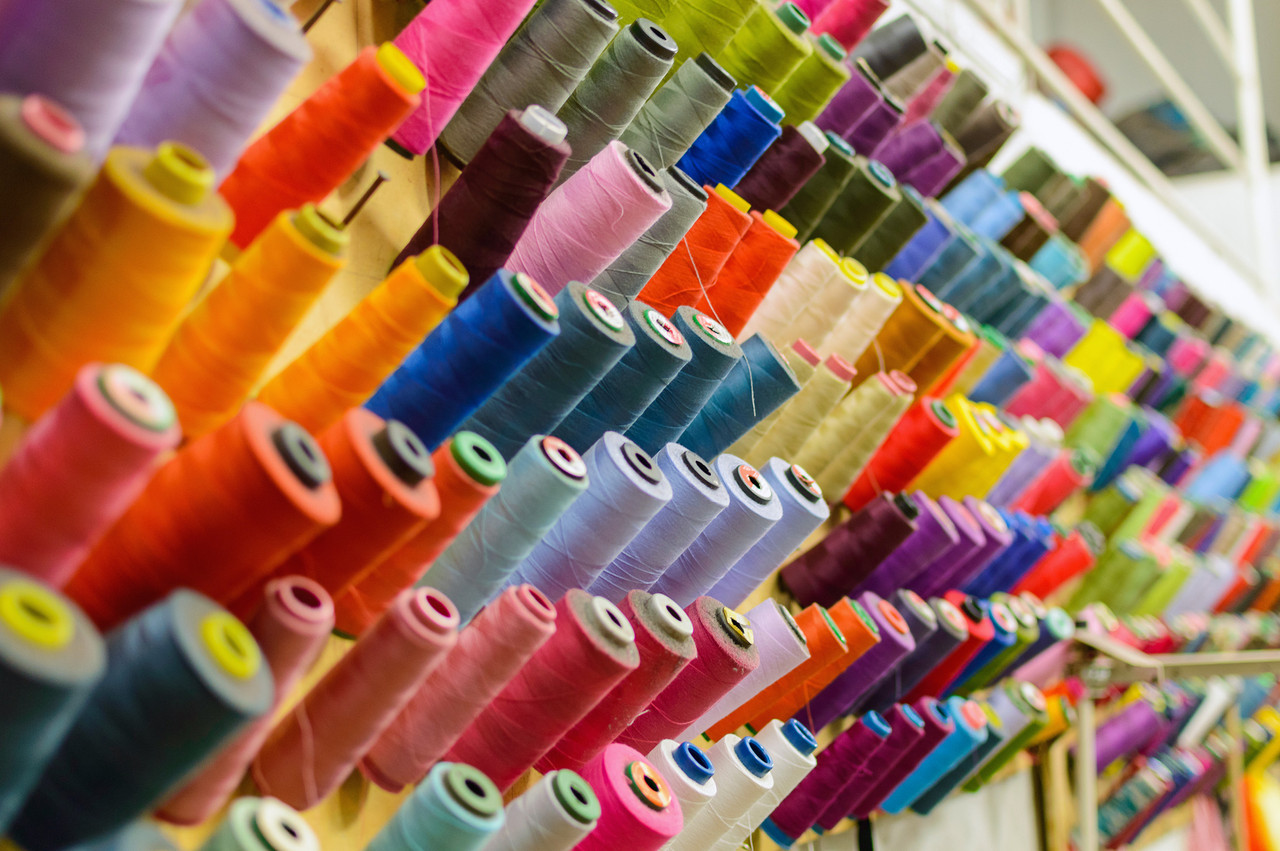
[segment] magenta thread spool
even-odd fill
[[[954,604],[943,598],[931,598],[928,603],[935,617],[936,629],[922,641],[917,643],[916,649],[897,666],[891,676],[886,678],[854,706],[855,711],[880,710],[886,709],[901,697],[911,692],[930,671],[964,643],[970,637],[964,616]]]
[[[871,591],[885,597],[893,593],[894,589],[908,588],[919,573],[938,560],[943,553],[950,553],[960,541],[960,534],[948,514],[930,496],[918,491],[912,495],[920,509],[916,522],[916,530],[876,568],[870,576],[858,587],[858,591]]]
[[[913,579],[907,583],[908,587],[927,598],[941,595],[951,589],[943,583],[955,563],[969,559],[985,542],[985,536],[977,520],[963,503],[944,495],[937,502],[938,507],[944,512],[957,532],[958,540],[953,546],[943,551],[933,560],[921,569]]]
[[[948,703],[941,702],[932,697],[924,697],[915,702],[912,707],[922,722],[921,735],[913,740],[894,763],[886,768],[853,807],[851,816],[858,819],[868,818],[890,794],[938,744],[956,729]]]
[[[866,757],[853,779],[843,787],[817,819],[817,825],[828,831],[833,830],[847,817],[855,811],[859,802],[873,790],[876,784],[895,763],[910,749],[924,737],[924,722],[911,705],[895,704],[883,716],[890,726],[890,732],[880,747]]]

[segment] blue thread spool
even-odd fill
[[[984,210],[996,203],[1008,193],[1002,179],[983,167],[974,171],[941,198],[941,205],[955,220],[968,226],[980,216]]]
[[[97,685],[11,828],[11,836],[29,851],[54,851],[104,836],[144,814],[230,738],[244,723],[265,713],[271,705],[274,689],[271,673],[250,633],[237,619],[200,594],[180,589],[115,630],[107,641],[107,673]]]
[[[1184,498],[1193,503],[1207,503],[1219,498],[1234,500],[1238,498],[1251,479],[1247,460],[1224,449],[1208,460],[1184,491]]]
[[[5,697],[4,733],[0,740],[0,832],[4,833],[74,721],[105,668],[105,651],[100,635],[84,614],[66,598],[19,572],[0,567],[0,691]]]
[[[1142,411],[1135,408],[1133,417],[1129,419],[1107,458],[1102,464],[1089,487],[1090,491],[1095,493],[1103,489],[1124,472],[1130,464],[1130,457],[1148,425]]]
[[[636,342],[552,432],[580,452],[585,452],[607,431],[626,432],[673,379],[692,360],[693,352],[684,336],[672,321],[644,302],[634,301],[622,312]]]
[[[1024,511],[1015,511],[999,509],[1001,515],[1005,518],[1012,537],[1010,543],[1001,550],[962,586],[966,594],[983,599],[1001,588],[990,587],[990,580],[1008,560],[1017,558],[1020,548],[1025,547],[1029,539],[1033,535],[1034,519]]]
[[[784,116],[783,110],[758,87],[752,85],[751,89],[734,91],[727,105],[676,164],[699,185],[716,185],[735,186],[775,140],[782,134],[780,123]]]
[[[560,517],[587,489],[589,482],[586,465],[578,453],[558,438],[533,436],[511,461],[502,487],[431,566],[417,585],[438,589],[452,600],[464,625],[503,587],[517,567],[550,531]]]
[[[949,242],[919,275],[918,283],[932,292],[939,293],[945,290],[980,258],[983,250],[980,242],[966,229],[958,228],[956,237]]]
[[[675,442],[695,418],[738,361],[743,358],[743,351],[720,323],[690,307],[681,306],[672,320],[693,351],[693,358],[674,378],[625,433],[648,453],[655,453],[668,443]]]
[[[413,351],[365,405],[385,419],[399,419],[433,450],[523,365],[560,332],[555,304],[543,288],[526,275],[499,270],[470,298],[462,303]]]
[[[93,842],[76,846],[76,851],[180,851],[154,823],[146,820],[138,820],[108,836]]]
[[[784,358],[766,338],[759,334],[754,334],[741,345],[743,356],[733,367],[677,441],[686,447],[706,457],[712,457],[722,452],[762,420],[800,391],[800,383]]]
[[[367,846],[367,851],[474,851],[483,847],[504,822],[502,797],[493,782],[481,772],[465,764],[441,762],[436,764],[400,807],[392,819]]]
[[[951,304],[963,312],[960,301],[968,302],[974,294],[981,292],[993,278],[1001,274],[1006,266],[1002,253],[989,241],[979,239],[980,254],[976,260],[971,263],[959,274],[933,293],[941,300]]]
[[[911,805],[939,779],[988,738],[988,725],[985,716],[980,709],[974,711],[965,705],[970,703],[964,698],[952,697],[944,703],[955,722],[956,729],[939,743],[908,777],[901,782],[881,805],[881,809],[890,814],[898,814]]]
[[[743,555],[706,594],[735,609],[763,582],[829,517],[830,511],[816,482],[800,467],[774,456],[759,471],[780,500],[783,512],[780,520],[768,530],[762,538]]]
[[[924,270],[956,236],[956,226],[944,210],[934,202],[927,202],[925,208],[928,220],[923,228],[915,234],[884,269],[885,274],[896,279],[915,281]]]
[[[1034,365],[1011,344],[1001,354],[978,381],[968,395],[971,400],[979,403],[986,402],[1000,408],[1032,379],[1034,372]]]
[[[1056,289],[1060,290],[1084,280],[1088,273],[1087,266],[1078,248],[1063,236],[1056,234],[1032,257],[1030,267],[1039,273]]]
[[[554,298],[559,314],[560,332],[511,378],[507,381],[463,423],[462,428],[476,433],[490,441],[505,460],[511,460],[532,434],[549,434],[624,355],[635,344],[635,337],[620,312],[607,297],[579,282],[571,282]]]
[[[590,483],[586,491],[559,519],[556,524],[520,565],[507,584],[531,583],[553,601],[559,601],[571,588],[587,588],[672,497],[672,487],[654,460],[633,442],[615,432],[607,432],[583,457]]]
[[[654,458],[672,489],[672,497],[601,573],[587,590],[593,595],[604,596],[617,604],[631,589],[649,590],[668,567],[692,544],[714,518],[730,505],[729,492],[713,467],[700,456],[674,443],[669,443]]]
[[[953,306],[965,313],[981,324],[991,324],[984,319],[1021,287],[1021,280],[1013,258],[996,245],[992,250],[1000,265],[1000,271],[986,280],[985,284],[962,300],[964,305],[953,301]]]
[[[1011,338],[1020,338],[1033,323],[1040,313],[1046,309],[1051,299],[1048,292],[1036,287],[1016,310],[997,326],[1000,331]]]
[[[714,468],[729,492],[730,505],[710,522],[694,542],[677,558],[652,587],[652,592],[666,594],[683,608],[704,594],[781,519],[783,512],[782,503],[766,479],[754,468],[735,456],[724,454],[716,459]]]
[[[1012,557],[1006,559],[994,573],[991,582],[991,593],[1011,590],[1029,572],[1031,568],[1053,548],[1055,531],[1053,524],[1043,517],[1030,518],[1025,542]]]
[[[1003,240],[1022,219],[1025,214],[1019,195],[1016,191],[1008,191],[973,219],[969,224],[970,228],[975,234],[996,242]]]

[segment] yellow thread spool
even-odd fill
[[[893,397],[886,406],[833,457],[821,472],[813,476],[830,502],[841,500],[873,455],[915,399],[914,394],[905,392]]]
[[[820,36],[808,35],[811,50],[773,95],[774,99],[786,113],[785,119],[788,124],[796,124],[815,119],[834,96],[851,78],[850,68],[845,63],[846,51],[831,35],[825,33]]]
[[[611,4],[617,12],[619,23],[624,25],[641,18],[646,18],[657,24],[662,25],[676,0],[613,0]]]
[[[257,673],[262,664],[262,654],[252,635],[244,624],[227,611],[212,612],[204,618],[200,627],[201,638],[212,659],[228,674],[238,679],[249,679]]]
[[[181,325],[152,375],[172,399],[185,434],[190,438],[205,434],[232,417],[259,382],[270,362],[337,272],[345,265],[346,232],[309,205],[299,211],[281,213],[236,260],[227,276]]]
[[[18,637],[44,650],[55,651],[67,646],[75,637],[75,618],[64,601],[51,591],[43,586],[27,580],[16,580],[0,588],[0,621]]]
[[[0,379],[9,405],[19,416],[32,421],[54,404],[72,384],[79,367],[93,361],[122,363],[149,373],[208,272],[210,265],[232,228],[233,216],[226,202],[212,191],[214,172],[198,153],[168,142],[154,153],[132,148],[114,148],[81,203],[51,241],[45,253],[19,280],[0,314]]]
[[[1155,248],[1147,238],[1135,229],[1129,228],[1107,253],[1105,259],[1106,264],[1121,276],[1132,283],[1137,281],[1156,256]]]
[[[911,482],[910,489],[923,491],[935,499],[945,495],[957,499],[974,493],[965,477],[967,471],[990,461],[996,455],[997,447],[991,429],[978,417],[979,411],[967,398],[953,393],[944,402],[956,419],[958,434],[928,466]]]
[[[1256,774],[1265,772],[1280,756],[1280,713],[1272,707],[1263,707],[1253,717],[1264,727],[1273,733],[1273,738],[1254,757],[1246,766],[1247,771]]]
[[[740,82],[755,84],[771,96],[813,51],[812,44],[803,37],[809,25],[808,17],[792,3],[785,2],[775,8],[761,2],[751,12],[742,26],[716,58],[728,73]]]
[[[845,397],[825,419],[792,460],[809,471],[823,470],[831,459],[862,431],[871,425],[879,415],[891,407],[899,389],[886,372],[874,375]],[[844,495],[826,492],[829,498],[837,499]]]
[[[267,405],[316,434],[340,419],[344,412],[365,402],[383,381],[423,339],[456,305],[457,297],[469,280],[458,258],[441,246],[435,246],[400,265],[346,316],[263,388],[258,397]]]
[[[1144,366],[1143,358],[1130,350],[1126,338],[1104,321],[1095,319],[1084,336],[1063,359],[1063,363],[1088,375],[1092,380],[1095,393],[1104,394],[1123,392],[1138,378]]]
[[[676,42],[680,48],[673,70],[686,60],[703,52],[718,56],[758,6],[764,5],[762,0],[683,0],[672,5],[663,19],[663,27]],[[739,80],[739,86],[748,85],[754,81]]]

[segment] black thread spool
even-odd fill
[[[966,155],[966,165],[948,187],[955,186],[973,171],[986,166],[1005,142],[1012,136],[1019,124],[1019,117],[1012,107],[1002,101],[992,100],[979,107],[959,131],[952,136]]]
[[[1024,210],[1024,216],[1001,241],[1001,245],[1020,261],[1029,262],[1048,241],[1057,230],[1057,225],[1034,197],[1025,193],[1020,197]]]
[[[1077,208],[1067,217],[1061,221],[1061,231],[1065,237],[1074,242],[1079,241],[1102,209],[1111,198],[1109,190],[1092,177],[1086,177],[1082,189],[1083,196]]]
[[[857,156],[844,138],[827,131],[828,147],[824,153],[824,165],[796,191],[790,202],[779,211],[783,218],[792,223],[797,229],[796,239],[802,243],[807,241],[818,224],[847,185],[857,168]]]
[[[917,58],[928,51],[928,45],[919,27],[911,16],[903,15],[874,30],[850,52],[849,62],[863,59],[880,80],[886,80],[905,68]]]

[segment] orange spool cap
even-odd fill
[[[306,432],[262,404],[250,402],[235,419],[184,448],[157,472],[139,497],[94,548],[65,588],[100,628],[109,629],[181,586],[193,589],[224,605],[231,603],[340,516],[339,498],[326,460],[318,445]]]
[[[345,317],[277,375],[262,390],[258,398],[316,435],[338,421],[347,410],[362,404],[456,305],[458,296],[468,284],[468,274],[455,255],[441,246],[435,246],[401,264]]]
[[[0,315],[0,381],[7,405],[23,418],[34,421],[69,390],[80,367],[90,362],[121,363],[150,373],[183,314],[198,291],[234,222],[228,205],[213,192],[214,172],[196,152],[173,143],[164,143],[154,152],[130,148],[114,148],[81,202],[48,245],[43,255],[18,281]]]
[[[706,292],[695,306],[698,310],[717,317],[736,338],[758,308],[786,266],[801,247],[795,239],[796,227],[773,211],[763,213],[751,212],[751,224],[713,282],[707,282]]]
[[[184,431],[189,438],[207,433],[233,416],[261,379],[274,356],[344,263],[348,236],[343,228],[308,204],[298,211],[282,212],[236,261],[225,278],[182,323],[152,375],[174,402]]]

